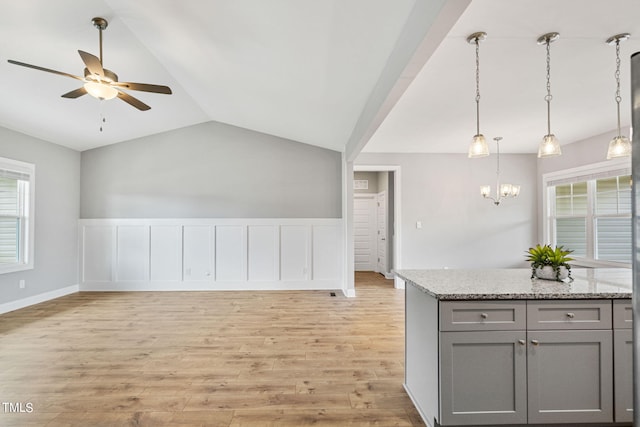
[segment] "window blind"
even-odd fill
[[[14,180],[30,181],[30,175],[29,173],[12,170],[2,169],[0,166],[0,178],[4,178]]]
[[[20,218],[18,217],[19,207],[18,203],[19,199],[19,183],[18,179],[4,177],[0,177],[0,263],[17,263],[19,259]]]
[[[571,176],[564,177],[560,177],[556,179],[552,179],[547,181],[547,186],[555,186],[559,185],[566,184],[596,180],[613,177],[624,175],[631,175],[631,167],[624,167],[622,168],[602,171],[592,172],[587,172],[583,174],[579,174]]]

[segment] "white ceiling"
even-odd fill
[[[418,152],[461,153],[466,151],[476,130],[475,97],[475,46],[467,43],[466,38],[474,32],[485,31],[488,37],[480,45],[480,131],[488,139],[502,135],[501,152],[536,153],[538,144],[546,132],[546,46],[537,44],[538,37],[549,32],[560,32],[560,38],[551,45],[551,129],[563,145],[614,130],[616,126],[615,83],[615,47],[604,43],[611,36],[626,32],[631,34],[631,39],[621,42],[622,126],[630,126],[630,79],[629,56],[640,49],[640,0],[473,0],[430,59],[384,121],[363,151],[378,152]],[[607,141],[603,141],[605,153]],[[491,141],[491,150],[496,149]]]
[[[0,4],[0,125],[80,151],[212,120],[341,151],[356,138],[370,140],[363,151],[384,152],[465,152],[475,128],[474,48],[464,40],[473,31],[487,31],[488,37],[481,45],[481,130],[487,137],[504,136],[501,150],[513,152],[533,152],[546,129],[544,47],[536,45],[537,36],[550,31],[560,32],[560,40],[552,45],[552,130],[565,144],[615,128],[614,48],[603,43],[607,37],[624,31],[633,34],[623,45],[623,124],[630,124],[628,56],[640,48],[640,4],[639,0],[473,0],[465,11],[468,0],[447,0],[456,16],[414,16],[421,4],[438,5],[436,0],[135,0],[25,0]],[[104,36],[104,66],[118,74],[120,80],[169,85],[174,95],[130,92],[153,108],[143,113],[117,99],[101,102],[87,95],[72,101],[59,96],[80,86],[77,80],[9,64],[8,58],[81,76],[84,67],[77,52],[78,48],[98,55],[98,32],[89,21],[99,15],[110,21]],[[400,54],[412,42],[435,48],[418,50],[414,57]],[[101,111],[107,119],[103,132],[99,132]],[[430,31],[443,22],[447,32]]]

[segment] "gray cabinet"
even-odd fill
[[[615,422],[631,422],[633,419],[633,374],[632,341],[631,302],[619,300],[614,300],[613,306],[614,336],[614,351],[615,417]]]
[[[513,424],[527,423],[526,368],[526,332],[522,331],[485,331],[463,332],[442,332],[440,338],[441,418],[440,422],[444,425]]]
[[[441,301],[439,305],[440,353],[440,425],[487,425],[537,423],[602,423],[613,422],[613,341],[611,301]]]
[[[528,373],[528,423],[557,423],[600,422],[604,423],[613,421],[613,401],[612,330],[579,330],[573,331],[561,330],[559,331],[528,331],[527,369]]]
[[[612,331],[612,304],[610,300],[597,301],[583,300],[558,300],[554,301],[531,301],[527,303],[528,365],[528,423],[613,422],[613,354]]]

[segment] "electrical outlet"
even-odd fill
[[[19,282],[19,288],[22,289],[26,288],[26,283],[24,279],[21,279]]]

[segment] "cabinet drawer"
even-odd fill
[[[444,301],[440,303],[440,331],[510,330],[524,330],[526,326],[526,301],[521,301]]]
[[[632,329],[632,305],[631,300],[613,300],[613,329]]]
[[[532,330],[595,329],[612,329],[612,305],[610,300],[597,301],[567,300],[558,300],[556,301],[529,301],[527,305],[527,329]]]

